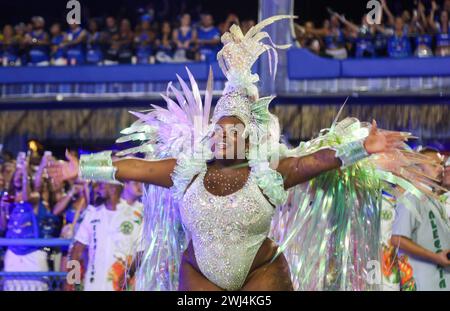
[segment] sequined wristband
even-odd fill
[[[340,159],[342,163],[341,168],[345,168],[352,165],[360,160],[369,156],[364,146],[364,139],[359,140],[348,143],[333,148],[336,152],[336,157]]]
[[[79,174],[80,178],[87,180],[98,181],[110,183],[119,183],[115,178],[117,168],[113,166],[111,155],[111,151],[105,151],[103,152],[85,155],[80,156]]]

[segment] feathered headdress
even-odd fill
[[[267,32],[263,32],[262,29],[278,20],[295,18],[294,16],[286,15],[280,15],[267,18],[254,26],[244,35],[239,27],[236,25],[231,26],[229,31],[224,34],[221,39],[224,46],[219,52],[217,56],[219,65],[227,79],[224,91],[215,108],[212,119],[213,123],[217,122],[221,117],[228,116],[233,116],[237,117],[247,126],[253,127],[255,129],[261,129],[268,126],[271,118],[268,107],[273,97],[265,97],[260,99],[258,90],[256,84],[259,80],[259,76],[251,71],[253,65],[264,52],[269,52],[269,59],[270,71],[273,77],[275,77],[278,59],[278,57],[276,49],[287,49],[291,45],[277,45],[272,42]],[[268,39],[270,44],[262,43],[263,39]]]

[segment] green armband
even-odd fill
[[[108,183],[121,184],[115,178],[117,168],[113,166],[111,155],[111,151],[103,151],[105,152],[93,153],[94,154],[81,155],[80,159],[79,170],[79,174],[80,178],[87,180],[104,182]]]
[[[336,157],[340,159],[342,163],[341,168],[345,168],[369,156],[364,146],[364,139],[359,140],[348,143],[333,148],[336,152]]]

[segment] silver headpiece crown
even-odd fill
[[[271,40],[267,32],[261,32],[262,29],[278,20],[295,18],[294,16],[286,15],[277,15],[264,20],[254,26],[244,35],[238,25],[231,26],[229,31],[222,35],[221,40],[224,45],[217,55],[218,62],[220,67],[227,79],[224,91],[222,96],[218,101],[213,114],[212,121],[214,124],[221,118],[225,116],[234,116],[239,118],[246,126],[255,121],[261,119],[252,115],[261,111],[260,107],[257,103],[259,99],[259,95],[258,90],[255,84],[259,81],[259,76],[251,72],[252,67],[262,53],[269,52],[269,62],[272,75],[275,76],[278,57],[276,49],[286,49],[291,45],[275,45]],[[265,38],[269,39],[270,44],[265,44],[261,42]]]

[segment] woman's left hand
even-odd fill
[[[380,153],[389,151],[395,148],[401,147],[408,138],[402,133],[398,132],[388,132],[390,131],[380,132],[377,128],[377,124],[374,119],[372,122],[372,127],[368,136],[364,142],[364,146],[366,150],[369,154]]]

